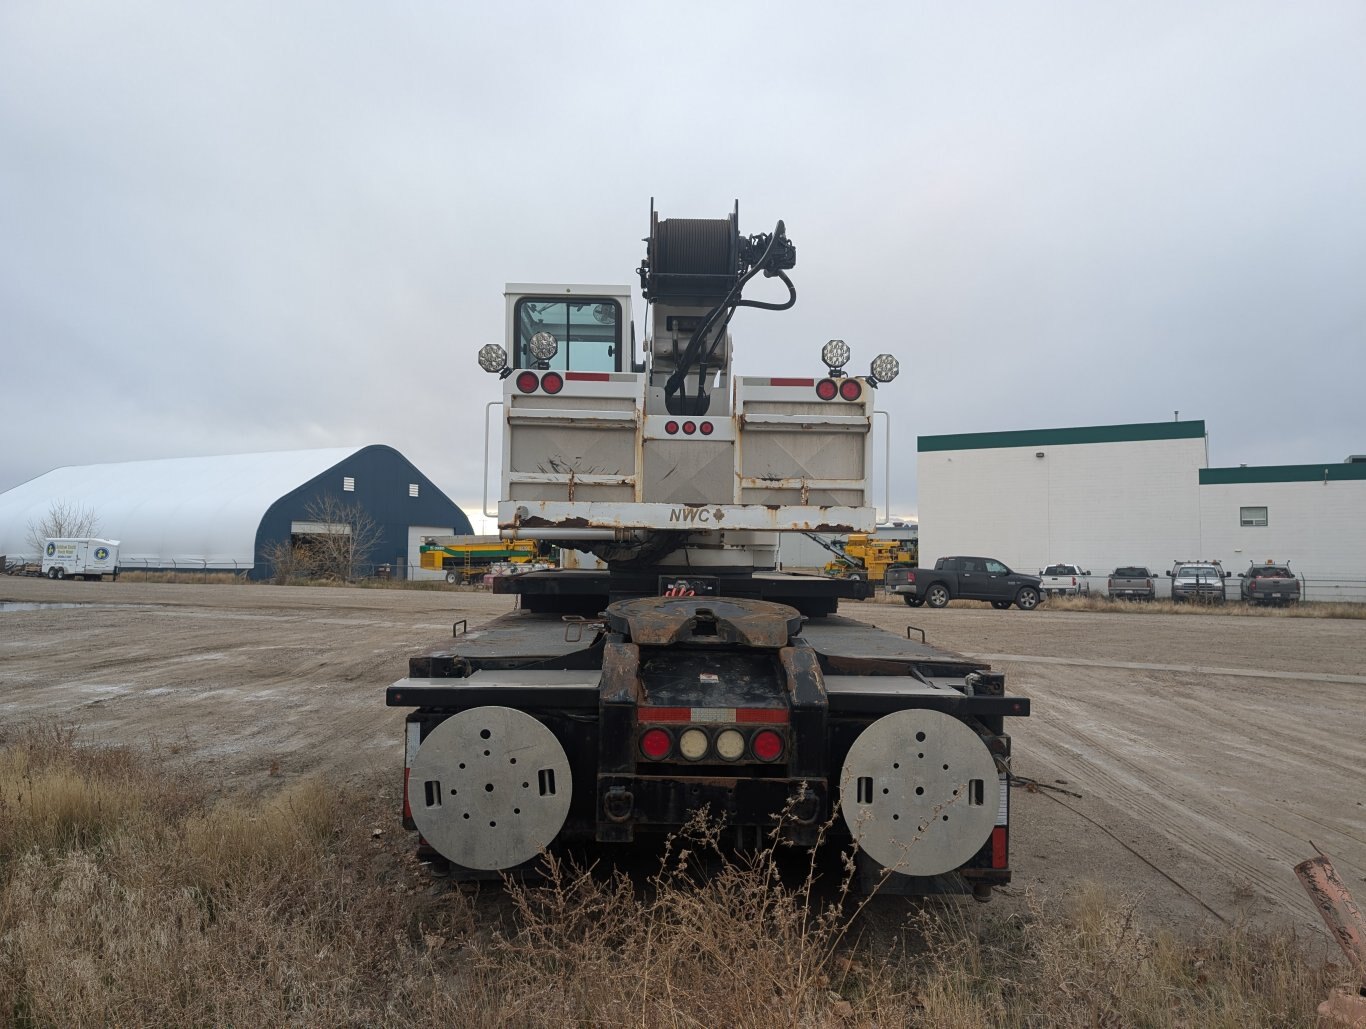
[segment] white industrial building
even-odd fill
[[[1214,556],[1222,556],[1226,567],[1236,572],[1255,562],[1285,561],[1307,581],[1306,600],[1346,599],[1366,601],[1366,460],[1350,459],[1344,462],[1307,465],[1213,468],[1199,472],[1202,543]]]
[[[1308,581],[1306,599],[1366,599],[1366,463],[1343,462],[1301,466],[1210,468],[1204,420],[925,436],[918,441],[918,478],[921,564],[956,553],[994,556],[1017,570],[1032,573],[1054,562],[1076,562],[1100,579],[1118,565],[1145,565],[1161,573],[1183,559],[1218,559],[1234,574],[1255,562],[1286,561]]]

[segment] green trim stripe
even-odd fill
[[[1327,463],[1323,464],[1200,469],[1199,479],[1200,485],[1220,485],[1246,483],[1309,482],[1366,480],[1366,463]]]
[[[918,449],[920,453],[961,450],[1048,446],[1184,439],[1203,439],[1206,433],[1204,420],[1192,420],[1100,426],[922,436],[918,438]]]

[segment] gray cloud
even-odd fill
[[[0,7],[0,318],[7,389],[0,429],[0,489],[64,463],[377,442],[393,443],[465,506],[478,506],[483,405],[496,387],[473,370],[477,345],[500,338],[504,281],[632,281],[651,195],[666,215],[720,217],[739,196],[744,231],[763,231],[782,216],[799,248],[796,310],[736,317],[741,373],[816,366],[820,342],[841,335],[861,361],[884,349],[900,354],[905,372],[880,398],[895,414],[893,509],[914,509],[914,434],[1204,417],[1214,464],[1314,462],[1366,450],[1359,405],[1366,323],[1366,140],[1358,126],[1366,101],[1366,8],[1346,4],[879,5],[409,5],[386,11],[364,4],[50,4]]]

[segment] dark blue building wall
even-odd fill
[[[290,538],[292,522],[312,520],[307,510],[323,497],[332,496],[347,505],[358,505],[376,523],[381,539],[367,560],[372,564],[391,564],[396,571],[407,559],[409,525],[452,526],[455,534],[471,534],[472,528],[467,516],[406,458],[390,446],[370,445],[276,500],[266,511],[256,533],[254,578],[266,578],[272,573],[266,556],[274,545]],[[354,492],[344,492],[343,484],[346,477],[354,478]],[[418,484],[419,497],[410,496],[410,484]]]

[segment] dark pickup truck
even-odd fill
[[[905,566],[891,566],[886,573],[886,587],[889,592],[900,594],[908,605],[915,607],[925,604],[933,608],[942,608],[954,599],[987,601],[1000,610],[1013,604],[1022,610],[1031,610],[1037,607],[1042,597],[1040,577],[1015,572],[998,560],[981,557],[954,556],[937,559],[934,569]]]
[[[1301,598],[1301,587],[1297,576],[1288,566],[1268,563],[1263,565],[1252,565],[1247,572],[1239,574],[1241,595],[1243,600],[1251,604],[1262,605],[1297,604]]]

